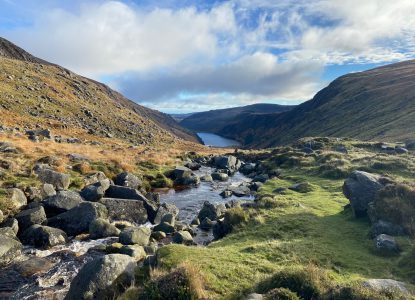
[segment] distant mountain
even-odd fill
[[[349,74],[338,78],[328,86],[317,93],[313,99],[302,104],[288,112],[277,114],[252,115],[239,121],[229,124],[220,130],[219,134],[239,140],[249,147],[269,147],[289,143],[300,137],[316,136],[350,137],[368,140],[401,141],[415,138],[415,60],[408,61],[389,65],[362,72]]]
[[[169,114],[172,118],[178,122],[180,122],[184,119],[188,117],[189,117],[195,113],[184,113],[182,114]]]
[[[140,144],[156,144],[160,142],[170,142],[177,138],[195,142],[200,142],[195,134],[179,125],[171,116],[142,106],[126,98],[122,95],[103,84],[76,74],[66,69],[35,57],[7,40],[0,38],[0,113],[1,117],[0,124],[17,126],[28,129],[32,129],[40,126],[46,128],[69,128],[74,131],[86,132],[90,134],[111,137],[116,137]]]
[[[212,110],[204,112],[195,113],[183,119],[180,123],[183,127],[190,129],[197,132],[204,132],[217,133],[222,131],[224,127],[229,126],[235,123],[238,123],[247,118],[249,118],[255,115],[259,115],[271,113],[279,113],[291,110],[295,106],[288,106],[273,104],[254,104],[252,105],[224,109]]]

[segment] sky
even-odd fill
[[[311,99],[315,93],[337,77],[347,73],[361,71],[386,64],[415,58],[415,0],[240,0],[218,1],[161,0],[153,1],[44,0],[40,1],[18,0],[0,0],[0,36],[5,37],[36,56],[70,69],[79,74],[104,82],[136,102],[161,111],[173,113],[183,113],[260,103],[295,104]]]

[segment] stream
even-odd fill
[[[41,250],[30,247],[25,247],[22,256],[17,259],[10,265],[2,269],[0,276],[0,299],[24,300],[45,299],[63,299],[68,291],[71,282],[83,265],[96,258],[105,254],[102,249],[107,245],[117,242],[118,238],[114,237],[96,240],[87,240],[83,241],[74,239],[67,244],[53,247],[47,250]],[[226,182],[201,182],[200,186],[181,190],[160,191],[160,201],[177,205],[180,211],[178,219],[184,223],[190,224],[192,220],[196,217],[204,202],[208,201],[215,204],[227,202],[231,200],[253,200],[251,196],[238,198],[234,196],[224,199],[219,194],[229,186],[237,186],[242,183],[251,181],[246,177],[238,172]],[[213,238],[212,232],[198,229],[194,241],[199,245],[208,244]],[[193,172],[200,176],[209,174],[214,170],[209,167],[203,167],[199,170]]]

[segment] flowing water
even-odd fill
[[[83,265],[97,257],[106,255],[102,248],[117,241],[117,238],[107,238],[105,239],[80,241],[75,239],[65,245],[59,245],[47,250],[40,250],[29,247],[24,248],[23,255],[0,272],[0,299],[32,300],[37,299],[63,299],[69,289],[71,282]],[[224,203],[235,199],[251,201],[251,196],[239,198],[234,196],[224,199],[218,194],[229,186],[236,186],[251,180],[239,173],[237,173],[226,182],[203,182],[197,187],[176,191],[172,189],[161,194],[161,202],[172,203],[180,209],[179,220],[189,224],[197,215],[204,202],[208,201],[215,204]],[[198,230],[194,241],[200,245],[209,243],[213,238],[211,231]],[[196,174],[200,176],[210,174],[213,170],[208,167],[202,167]]]
[[[235,140],[225,138],[216,134],[210,133],[203,133],[201,132],[196,134],[202,139],[203,143],[207,146],[218,147],[222,148],[236,146],[240,146],[239,142]]]

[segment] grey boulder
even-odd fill
[[[120,234],[120,230],[116,227],[108,222],[108,221],[104,219],[99,218],[94,220],[90,223],[89,230],[90,238],[93,239],[97,239],[114,236],[118,236]]]
[[[50,217],[63,213],[72,209],[82,203],[83,201],[82,197],[77,192],[71,191],[59,191],[57,194],[51,197],[47,198],[43,201],[43,205],[47,216]]]
[[[46,223],[47,220],[45,212],[43,207],[41,206],[40,206],[35,208],[24,210],[17,214],[15,217],[17,219],[19,226],[19,231],[22,232],[31,226],[35,224],[42,224]]]
[[[0,266],[4,266],[20,255],[22,250],[22,244],[14,238],[6,236],[0,236]]]
[[[146,227],[128,227],[121,232],[119,236],[119,240],[121,244],[127,245],[136,244],[141,246],[145,246],[148,245],[151,234],[151,229]]]
[[[46,249],[61,244],[65,244],[68,240],[66,233],[60,229],[46,226],[38,225],[33,225],[24,231],[21,237],[22,242],[26,245],[30,245],[39,248]]]

